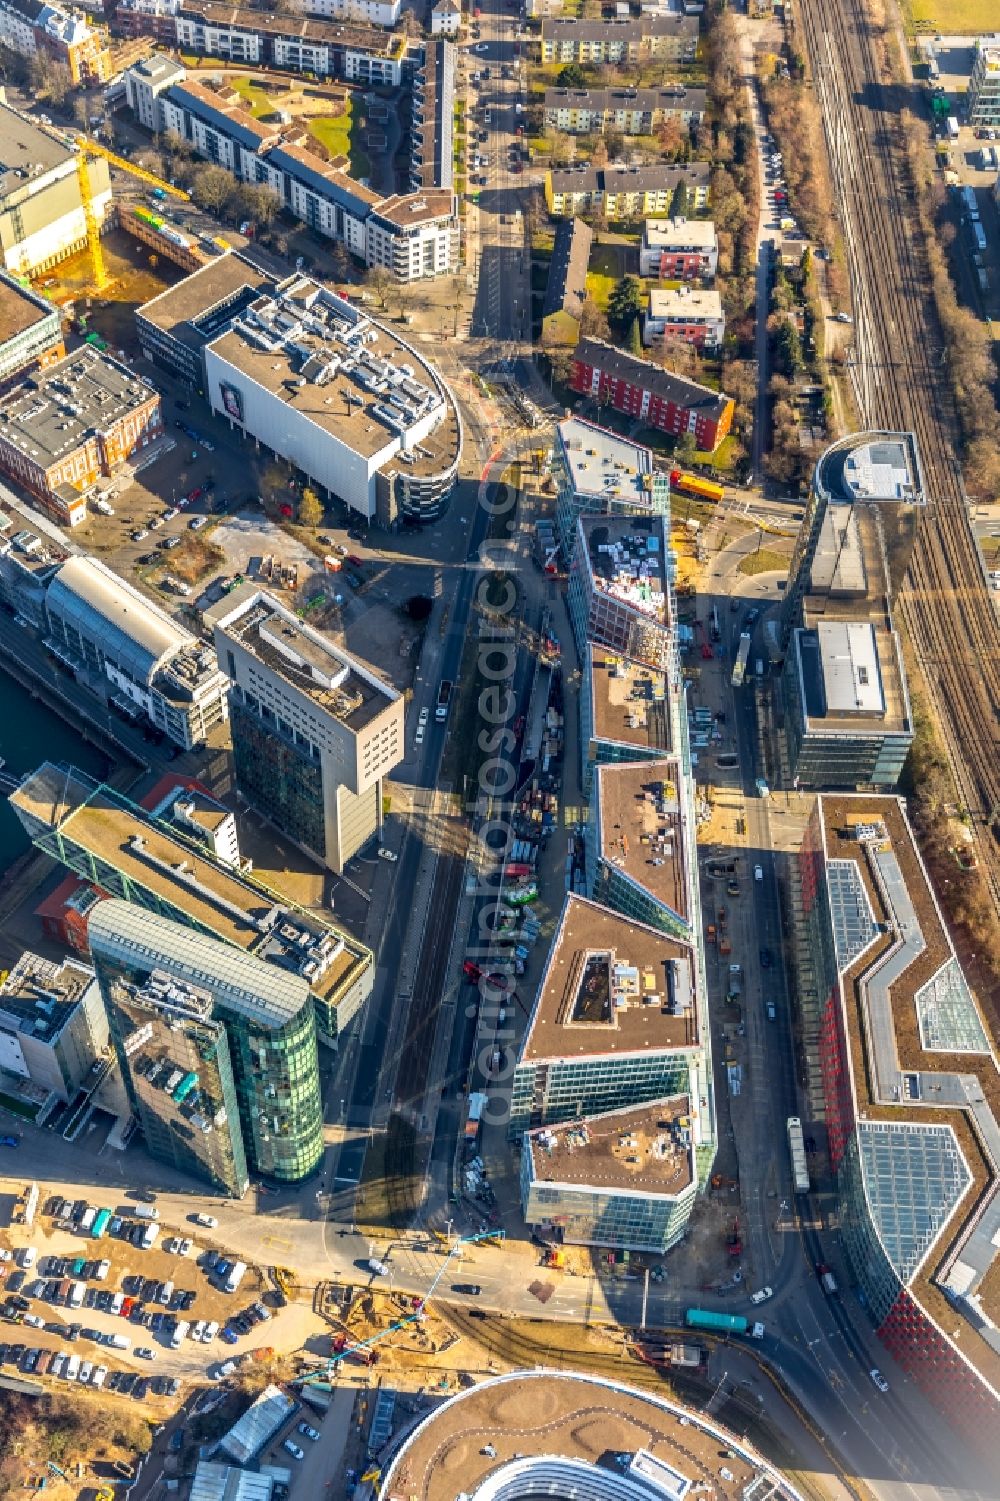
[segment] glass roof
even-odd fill
[[[872,1216],[889,1259],[904,1285],[914,1274],[973,1179],[950,1126],[866,1121],[858,1123],[859,1143],[865,1186]]]
[[[845,972],[870,944],[879,932],[861,874],[855,860],[832,859],[827,862],[828,887],[838,965],[841,973]]]
[[[948,1051],[988,1054],[991,1049],[973,998],[957,959],[951,956],[942,967],[914,996],[922,1046],[925,1050]]]

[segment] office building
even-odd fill
[[[168,773],[142,798],[142,805],[155,818],[169,824],[173,823],[185,836],[204,845],[216,860],[238,869],[241,864],[236,821],[233,812],[218,801],[195,779]]]
[[[89,945],[88,928],[89,916],[97,902],[105,898],[98,887],[70,873],[44,898],[34,910],[33,915],[39,919],[43,931],[52,941],[72,950],[82,958],[89,959]]]
[[[274,967],[277,987],[286,973],[307,980],[313,996],[319,1040],[331,1048],[372,991],[373,954],[315,912],[306,912],[271,892],[250,876],[214,859],[199,841],[189,839],[177,826],[167,826],[117,792],[71,767],[47,763],[24,777],[9,802],[31,840],[54,860],[104,892],[199,933],[219,939]]]
[[[682,63],[694,61],[698,39],[698,16],[670,14],[662,16],[643,15],[639,18],[609,22],[602,19],[555,18],[543,20],[540,43],[542,63],[617,64],[647,60]]]
[[[975,37],[973,65],[967,94],[966,119],[972,127],[1000,127],[1000,33]]]
[[[680,217],[671,219],[648,219],[644,222],[640,253],[640,276],[665,280],[714,280],[718,262],[718,242],[714,223],[709,220],[697,220]]]
[[[74,84],[88,87],[107,82],[111,75],[110,53],[105,35],[79,14],[41,0],[0,0],[0,44],[24,57],[45,56],[66,67]]]
[[[18,1095],[25,1080],[43,1094],[41,1109],[49,1096],[69,1103],[107,1051],[109,1043],[108,1021],[93,970],[71,958],[55,961],[25,951],[0,981],[0,1087],[7,1095]]]
[[[306,977],[281,970],[229,944],[117,899],[99,903],[89,923],[91,953],[109,1016],[110,1027],[132,1108],[151,1154],[239,1198],[248,1186],[248,1170],[281,1182],[297,1182],[314,1171],[322,1159],[323,1137],[315,1016]]]
[[[443,38],[425,43],[423,61],[414,74],[412,89],[411,153],[410,187],[413,192],[441,189],[452,190],[454,185],[455,127],[455,92],[457,53],[453,43]]]
[[[386,528],[405,518],[415,521],[434,520],[447,506],[458,472],[463,436],[456,403],[441,376],[415,349],[357,307],[308,278],[297,274],[276,283],[235,253],[204,268],[143,306],[137,315],[139,339],[146,355],[205,390],[212,407],[248,438],[295,464],[315,485]]]
[[[574,351],[569,380],[570,389],[600,402],[605,401],[614,409],[655,430],[674,437],[691,432],[699,450],[710,453],[716,450],[730,430],[734,411],[734,401],[723,394],[631,355],[600,340],[589,338],[580,342]]]
[[[610,649],[619,655],[665,672],[676,657],[675,629],[670,590],[669,515],[649,515],[580,516],[569,578],[568,607],[578,651],[582,657],[587,643]]]
[[[704,208],[709,200],[709,165],[703,161],[683,165],[655,164],[641,168],[620,166],[594,167],[587,165],[547,171],[544,186],[546,202],[550,215],[560,217],[582,214],[601,214],[608,219],[624,221],[691,212]],[[683,208],[676,206],[682,198]]]
[[[689,1100],[683,1095],[525,1132],[522,1144],[520,1166],[521,1209],[527,1226],[543,1236],[555,1235],[564,1243],[656,1254],[668,1252],[683,1237],[697,1193]]]
[[[574,346],[579,337],[580,325],[587,296],[586,282],[594,231],[583,220],[575,217],[557,224],[553,250],[548,269],[548,276],[541,320],[541,342],[544,348]]]
[[[906,435],[857,435],[832,446],[818,463],[809,505],[796,547],[782,619],[787,644],[782,681],[789,771],[800,787],[895,787],[913,739],[913,722],[900,643],[893,618],[884,508],[919,505],[923,495],[915,443]],[[888,525],[899,536],[894,517]]]
[[[648,135],[654,133],[668,120],[677,120],[688,129],[700,123],[704,115],[706,99],[705,89],[674,85],[654,88],[625,88],[593,89],[554,88],[545,90],[543,100],[543,119],[546,130],[557,130],[572,134],[601,134],[612,132],[629,135]]]
[[[36,276],[87,246],[87,230],[80,190],[76,152],[56,133],[0,101],[0,257],[5,268],[16,276]],[[92,208],[97,225],[102,226],[112,204],[108,162],[97,158],[86,163]],[[3,40],[3,21],[14,13],[8,6],[11,0],[0,0],[0,44]]]
[[[700,1180],[708,1173],[715,1151],[715,1116],[706,1003],[699,961],[692,946],[571,893],[566,897],[516,1063],[513,1078],[509,1133],[513,1139],[531,1128],[556,1125],[681,1094],[690,1096],[692,1141]]]
[[[864,1308],[898,1367],[952,1423],[959,1443],[994,1464],[1000,1401],[1000,1351],[997,1264],[1000,1257],[1000,1071],[987,1020],[958,960],[900,799],[853,794],[818,797],[806,828],[799,859],[795,986],[804,1048],[812,1063],[810,1086],[825,1127],[830,1167],[836,1176],[843,1247]]]
[[[0,271],[0,384],[24,370],[35,367],[45,368],[64,357],[65,352],[59,311],[43,298]]]
[[[217,668],[212,650],[98,559],[78,554],[64,562],[49,580],[45,600],[45,647],[74,672],[77,681],[124,717],[137,723],[147,721],[163,731],[173,743],[187,750],[204,741],[212,728],[226,718],[226,680]]]
[[[647,447],[577,417],[568,417],[557,424],[552,463],[552,475],[556,491],[556,523],[565,566],[571,566],[578,540],[578,522],[581,516],[669,516],[670,496],[669,478],[665,472],[654,469],[652,453]]]
[[[248,800],[305,850],[337,873],[382,826],[383,780],[404,755],[404,703],[401,695],[352,657],[337,648],[267,593],[259,592],[241,600],[231,613],[216,618],[215,639],[219,665],[229,678],[233,752],[238,784]]]
[[[642,760],[658,761],[679,746],[673,723],[675,715],[670,703],[666,672],[629,660],[609,650],[587,644],[583,653],[580,705],[581,776],[585,792],[589,795],[594,766]]]
[[[721,1495],[719,1449],[725,1449],[726,1497],[748,1501],[803,1501],[791,1483],[743,1439],[695,1409],[688,1409],[669,1398],[604,1377],[541,1367],[483,1379],[434,1406],[393,1448],[377,1486],[377,1501],[389,1501],[405,1493],[409,1501],[443,1501],[442,1476],[461,1473],[463,1494],[470,1501],[532,1501],[541,1496],[578,1498],[582,1501],[690,1501],[700,1494]],[[683,1361],[686,1352],[679,1342],[674,1347]],[[497,1441],[483,1444],[489,1434]]]
[[[647,308],[643,321],[643,342],[647,347],[664,339],[679,339],[701,349],[716,349],[724,342],[726,324],[720,293],[714,289],[692,289],[686,286],[678,288],[651,288],[648,294]]]
[[[679,758],[596,764],[593,769],[586,839],[588,896],[624,916],[682,939],[692,940],[697,930],[692,916],[698,911],[694,829]]]
[[[27,626],[44,635],[46,627],[45,605],[47,586],[56,570],[66,559],[66,554],[56,547],[50,535],[23,528],[17,528],[9,516],[0,512],[0,597],[0,601]]]
[[[86,496],[101,477],[111,476],[164,432],[159,392],[124,365],[86,345],[58,361],[25,376],[0,396],[0,471],[15,479],[34,495],[45,512],[61,524],[74,527],[86,518]]]

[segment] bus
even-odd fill
[[[732,670],[731,683],[733,687],[739,687],[744,683],[751,644],[751,635],[745,632],[739,637],[739,646],[736,659]]]
[[[111,1210],[107,1208],[101,1208],[98,1213],[91,1228],[91,1238],[95,1239],[99,1239],[103,1237],[113,1216]]]
[[[801,1120],[797,1117],[788,1117],[786,1125],[795,1194],[808,1193],[810,1189],[810,1183]]]
[[[441,723],[447,718],[454,684],[449,680],[443,680],[440,685],[435,711],[435,719]]]

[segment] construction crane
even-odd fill
[[[87,137],[77,133],[73,139],[76,150],[77,174],[86,230],[88,247],[93,267],[93,282],[95,290],[102,291],[110,280],[106,268],[100,237],[100,227],[94,207],[88,165],[89,158],[99,158],[151,185],[162,196],[170,194],[185,202],[189,201],[188,194]]]
[[[328,1377],[336,1366],[351,1355],[365,1351],[411,1323],[418,1321],[454,1257],[460,1254],[464,1246],[486,1240],[505,1240],[505,1231],[496,1229],[486,1231],[460,1238],[451,1249],[433,1279],[424,1298],[415,1300],[414,1311],[393,1322],[385,1329],[367,1339],[344,1345],[343,1349],[337,1351],[322,1365],[294,1378],[291,1384],[297,1386],[311,1385]]]

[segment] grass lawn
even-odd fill
[[[356,178],[367,176],[370,170],[370,161],[359,142],[355,141],[352,100],[349,96],[344,112],[336,116],[310,116],[307,121],[309,132],[334,156],[348,156],[350,160],[350,173]]]
[[[610,295],[617,283],[618,278],[598,271],[587,271],[586,284],[587,293],[602,312],[606,312]]]
[[[909,32],[945,32],[949,34],[979,34],[995,30],[997,26],[996,0],[903,0],[903,14]]]
[[[247,77],[237,77],[229,80],[237,93],[255,118],[273,113],[278,108],[263,90]]]
[[[731,470],[734,464],[738,449],[737,439],[731,435],[725,438],[714,453],[696,451],[693,458],[695,464],[713,466],[721,472],[727,472]]]
[[[761,547],[760,549],[742,558],[738,566],[738,572],[747,576],[751,576],[765,572],[777,571],[787,573],[790,562],[790,556],[785,553],[781,553]]]

